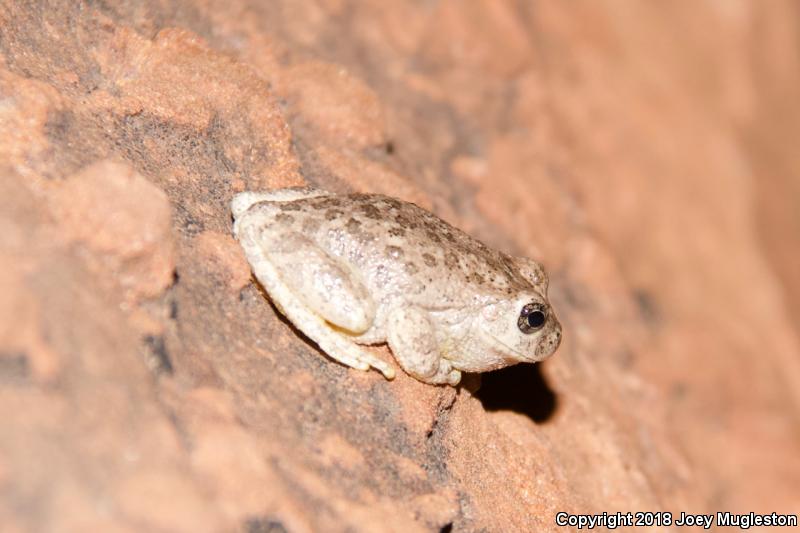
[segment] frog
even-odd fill
[[[363,347],[386,343],[400,368],[414,378],[429,385],[458,385],[464,373],[482,373],[520,363],[536,363],[550,357],[560,345],[563,329],[548,299],[548,277],[543,266],[536,261],[495,250],[418,205],[381,194],[360,193],[336,194],[310,186],[236,193],[231,202],[234,237],[238,240],[254,275],[279,312],[332,359],[357,370],[377,369],[389,380],[396,377],[395,367]]]

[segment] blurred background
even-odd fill
[[[258,1],[26,2],[6,0],[0,9],[0,523],[4,531],[556,531],[556,512],[798,513],[800,498],[800,163],[797,94],[800,87],[800,9],[795,2],[710,1],[657,3],[473,1]],[[426,386],[404,375],[391,382],[333,364],[283,322],[250,279],[249,267],[230,233],[229,200],[235,192],[307,184],[333,190],[385,193],[418,203],[497,249],[541,260],[550,272],[550,298],[564,326],[564,343],[550,361],[467,378],[460,389]]]

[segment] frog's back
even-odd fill
[[[322,248],[357,268],[375,294],[401,294],[407,299],[428,307],[447,306],[477,297],[491,295],[502,297],[530,287],[529,283],[521,277],[511,258],[490,248],[417,205],[381,195],[366,194],[320,196],[284,202],[270,202],[269,213],[277,228],[301,232]]]

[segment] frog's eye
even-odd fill
[[[542,328],[547,320],[547,307],[539,303],[531,303],[525,305],[522,309],[518,321],[518,328],[524,333],[529,334]]]

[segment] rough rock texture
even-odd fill
[[[0,15],[0,522],[4,531],[553,531],[556,511],[800,512],[800,246],[800,167],[797,92],[800,88],[800,10],[791,2],[612,3],[540,1],[353,2],[342,0],[109,2],[1,2]],[[551,273],[551,296],[564,326],[565,340],[557,356],[540,366],[517,366],[453,388],[425,386],[402,374],[393,382],[331,363],[282,320],[250,279],[245,259],[230,235],[229,199],[237,191],[305,183],[336,190],[382,192],[417,202],[498,248],[543,259]]]

